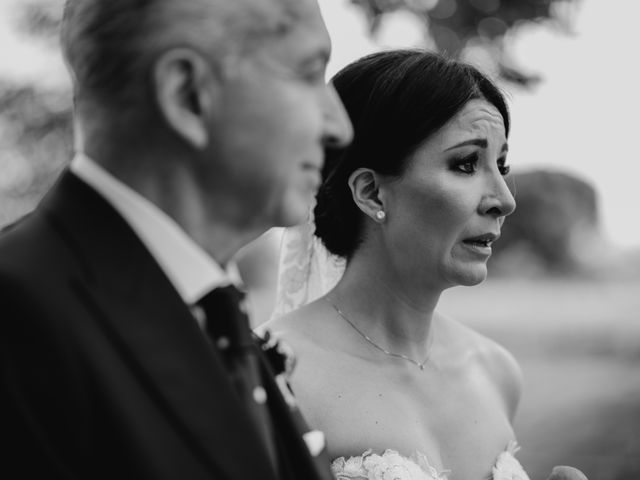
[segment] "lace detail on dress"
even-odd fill
[[[499,455],[492,470],[492,480],[530,480],[519,461],[515,458],[515,454],[520,448],[515,440],[509,443],[506,450]]]
[[[337,480],[350,480],[354,479],[375,480],[447,480],[448,470],[440,472],[430,465],[425,455],[416,451],[411,457],[404,457],[396,451],[388,449],[382,455],[374,454],[371,450],[367,450],[363,455],[347,459],[340,457],[334,460],[331,465],[332,471]]]
[[[430,465],[426,456],[418,451],[410,457],[404,457],[396,451],[388,449],[381,455],[375,454],[369,449],[360,456],[346,458],[340,457],[334,460],[331,465],[332,471],[337,480],[447,480],[447,476],[452,470],[438,471]],[[492,474],[489,478],[493,480],[530,480],[519,461],[514,456],[519,449],[516,441],[511,441],[504,452],[499,454],[492,470]]]

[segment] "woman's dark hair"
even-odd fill
[[[472,99],[484,99],[496,107],[503,119],[507,137],[510,125],[508,109],[502,94],[493,82],[471,65],[430,52],[415,50],[392,50],[369,55],[345,67],[332,80],[354,127],[354,138],[350,145],[341,149],[327,149],[323,171],[323,183],[319,190],[315,210],[316,234],[331,253],[350,258],[361,241],[364,216],[353,201],[348,182],[351,172],[364,166],[384,175],[399,176],[405,171],[408,158],[416,149],[450,120]]]

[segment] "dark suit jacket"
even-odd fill
[[[35,212],[3,232],[0,238],[0,433],[0,477],[15,479],[221,479],[286,479],[325,480],[332,478],[325,452],[313,459],[301,437],[301,417],[285,403],[263,358],[263,374],[271,414],[277,433],[280,473],[273,473],[269,459],[227,376],[219,354],[204,335],[176,291],[133,231],[105,200],[75,176],[67,171]]]

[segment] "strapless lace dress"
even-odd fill
[[[346,458],[340,457],[334,460],[331,465],[333,473],[337,480],[446,480],[450,470],[439,471],[429,464],[427,457],[418,451],[409,457],[402,456],[396,451],[388,449],[381,455],[377,454],[368,449],[360,456]],[[496,480],[530,480],[519,461],[515,458],[515,454],[519,448],[514,440],[507,446],[506,450],[499,454],[492,470],[492,475],[487,479]]]

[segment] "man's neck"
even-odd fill
[[[243,220],[239,218],[241,211],[234,203],[237,199],[227,199],[217,198],[215,193],[203,188],[190,172],[183,166],[189,163],[187,158],[177,161],[171,161],[179,156],[168,157],[152,151],[135,153],[129,151],[115,155],[111,151],[109,156],[102,156],[86,152],[91,158],[112,175],[152,203],[170,217],[199,245],[221,265],[226,265],[239,249],[261,235],[268,228],[247,228],[252,225],[249,219]],[[164,169],[157,164],[164,161]],[[118,161],[109,161],[113,158]]]

